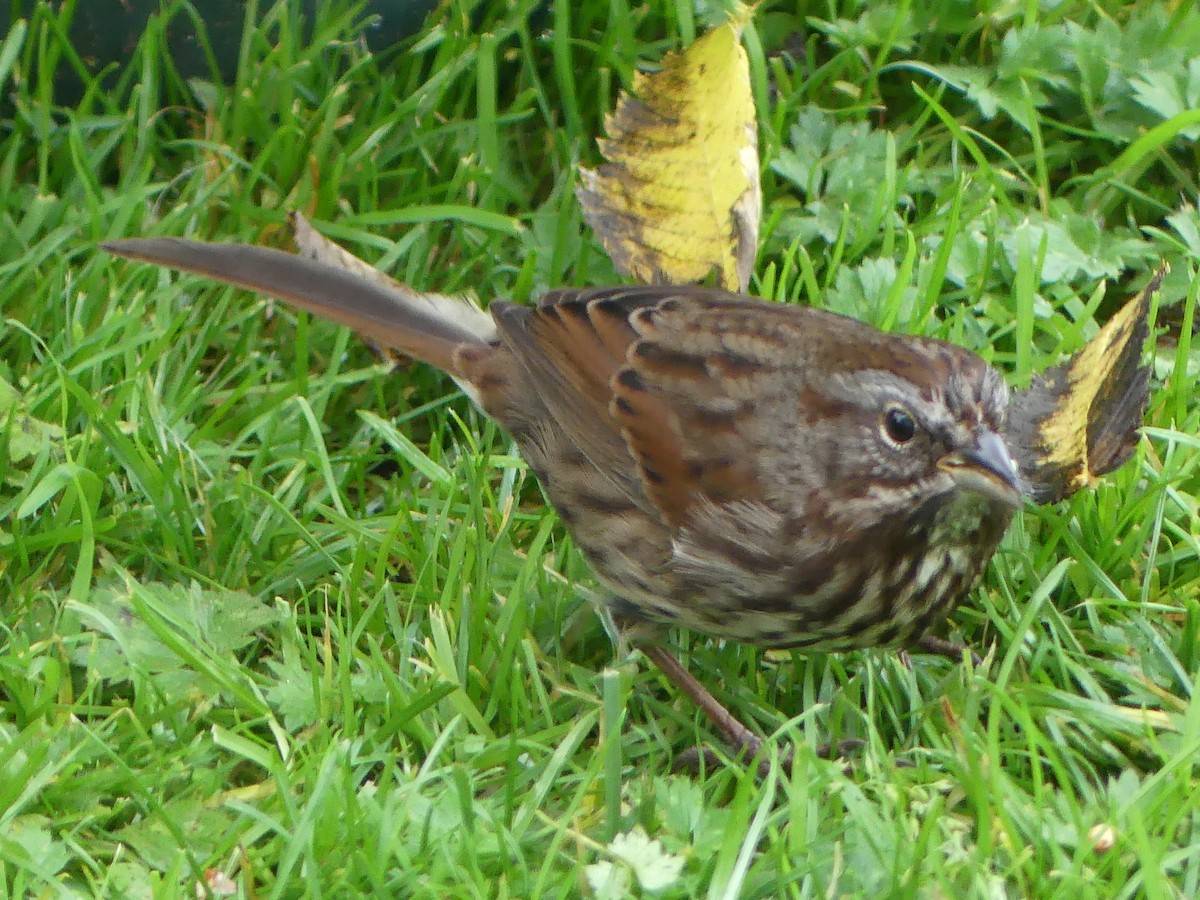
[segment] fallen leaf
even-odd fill
[[[204,870],[204,885],[196,884],[196,897],[203,898],[210,895],[215,896],[234,896],[237,892],[237,884],[219,869],[210,867]]]
[[[1097,853],[1104,853],[1112,849],[1116,842],[1117,836],[1115,828],[1107,823],[1098,823],[1089,828],[1088,838],[1091,842],[1093,851]]]
[[[1147,338],[1150,301],[1168,270],[1165,265],[1138,295],[1127,303],[1086,346],[1064,363],[1035,376],[1029,387],[1015,394],[1010,407],[1007,438],[1036,503],[1049,503],[1059,501],[1092,484],[1098,477],[1118,468],[1132,456],[1149,396],[1149,367],[1142,363]]]
[[[299,255],[349,272],[403,295],[421,298],[440,308],[455,309],[455,318],[472,328],[485,332],[493,326],[491,316],[468,298],[420,292],[399,281],[320,234],[302,213],[295,211],[288,216]],[[391,365],[402,365],[408,361],[406,356],[368,340],[373,350]],[[480,323],[473,327],[474,320]]]
[[[585,216],[619,271],[643,283],[681,284],[703,280],[715,267],[719,284],[729,290],[747,290],[757,248],[761,206],[756,118],[746,55],[740,43],[741,18],[709,31],[684,52],[668,54],[655,74],[636,73],[631,95],[621,94],[615,114],[606,118],[607,139],[597,141],[607,163],[596,171],[583,169],[577,194]]]

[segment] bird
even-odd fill
[[[1010,436],[1010,393],[1001,374],[975,352],[935,338],[889,333],[840,314],[697,286],[635,285],[550,290],[532,306],[494,299],[485,310],[465,298],[429,294],[331,262],[260,246],[169,238],[133,238],[102,243],[108,253],[206,277],[268,296],[351,328],[372,343],[440,368],[512,438],[604,589],[606,612],[739,752],[755,758],[764,744],[663,646],[669,628],[683,628],[725,641],[808,652],[946,645],[929,634],[976,585],[1016,512],[1034,492],[1012,450],[1018,441],[1028,457],[1028,416]]]

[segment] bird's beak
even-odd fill
[[[982,428],[976,432],[974,445],[949,453],[939,461],[939,467],[953,477],[960,488],[978,493],[1003,504],[1015,507],[1020,506],[1027,492],[1026,485],[1001,437],[988,429]]]

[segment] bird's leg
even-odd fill
[[[675,656],[662,646],[655,644],[642,645],[643,651],[679,690],[692,700],[732,746],[750,760],[759,756],[764,740],[742,723],[693,676],[688,672]],[[816,756],[827,759],[837,758],[862,747],[864,742],[857,739],[845,739],[834,744],[826,743],[816,748]],[[719,758],[707,748],[695,748],[682,756],[680,762],[684,768],[694,768],[701,758],[709,766],[719,765]],[[794,753],[790,746],[783,750],[781,761],[784,772],[790,772]],[[760,777],[765,777],[770,769],[769,759],[758,759],[757,768]]]
[[[694,702],[731,745],[744,752],[748,760],[758,756],[762,746],[762,739],[742,723],[693,676],[689,673],[673,654],[663,647],[651,644],[641,648],[647,657],[651,659],[673,684]]]
[[[956,662],[961,662],[964,652],[969,652],[974,665],[978,667],[983,663],[983,659],[967,645],[960,642],[949,640],[926,634],[919,638],[916,642],[916,647],[923,652],[944,657]]]
[[[676,687],[695,703],[722,735],[736,750],[744,752],[746,759],[754,759],[762,748],[762,739],[742,723],[691,674],[672,653],[658,642],[663,636],[659,631],[645,627],[633,617],[621,616],[619,622],[610,603],[599,606],[600,618],[621,655],[625,655],[631,643],[635,643],[669,680]],[[697,748],[685,758],[684,764],[697,762],[701,754],[709,765],[717,765],[716,755],[706,749]]]
[[[764,742],[761,737],[745,725],[705,688],[661,642],[663,635],[659,629],[645,627],[645,623],[615,613],[611,602],[598,606],[600,617],[620,654],[624,656],[631,644],[635,644],[654,663],[670,682],[694,703],[736,752],[751,760],[759,756]],[[710,748],[696,747],[684,753],[678,761],[679,768],[697,769],[701,758],[710,768],[720,765],[720,758]],[[864,742],[857,739],[846,739],[835,743],[826,743],[816,747],[816,756],[832,760],[860,748]],[[788,746],[781,754],[784,772],[790,772],[794,751]],[[757,766],[760,777],[765,777],[771,765],[767,759],[759,759]]]

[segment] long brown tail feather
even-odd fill
[[[431,364],[454,375],[454,352],[466,345],[484,346],[486,338],[439,312],[437,306],[415,293],[411,295],[339,268],[274,249],[251,245],[207,243],[173,238],[114,240],[100,245],[105,250],[116,255],[206,276],[221,282],[259,292],[351,328],[378,343]]]

